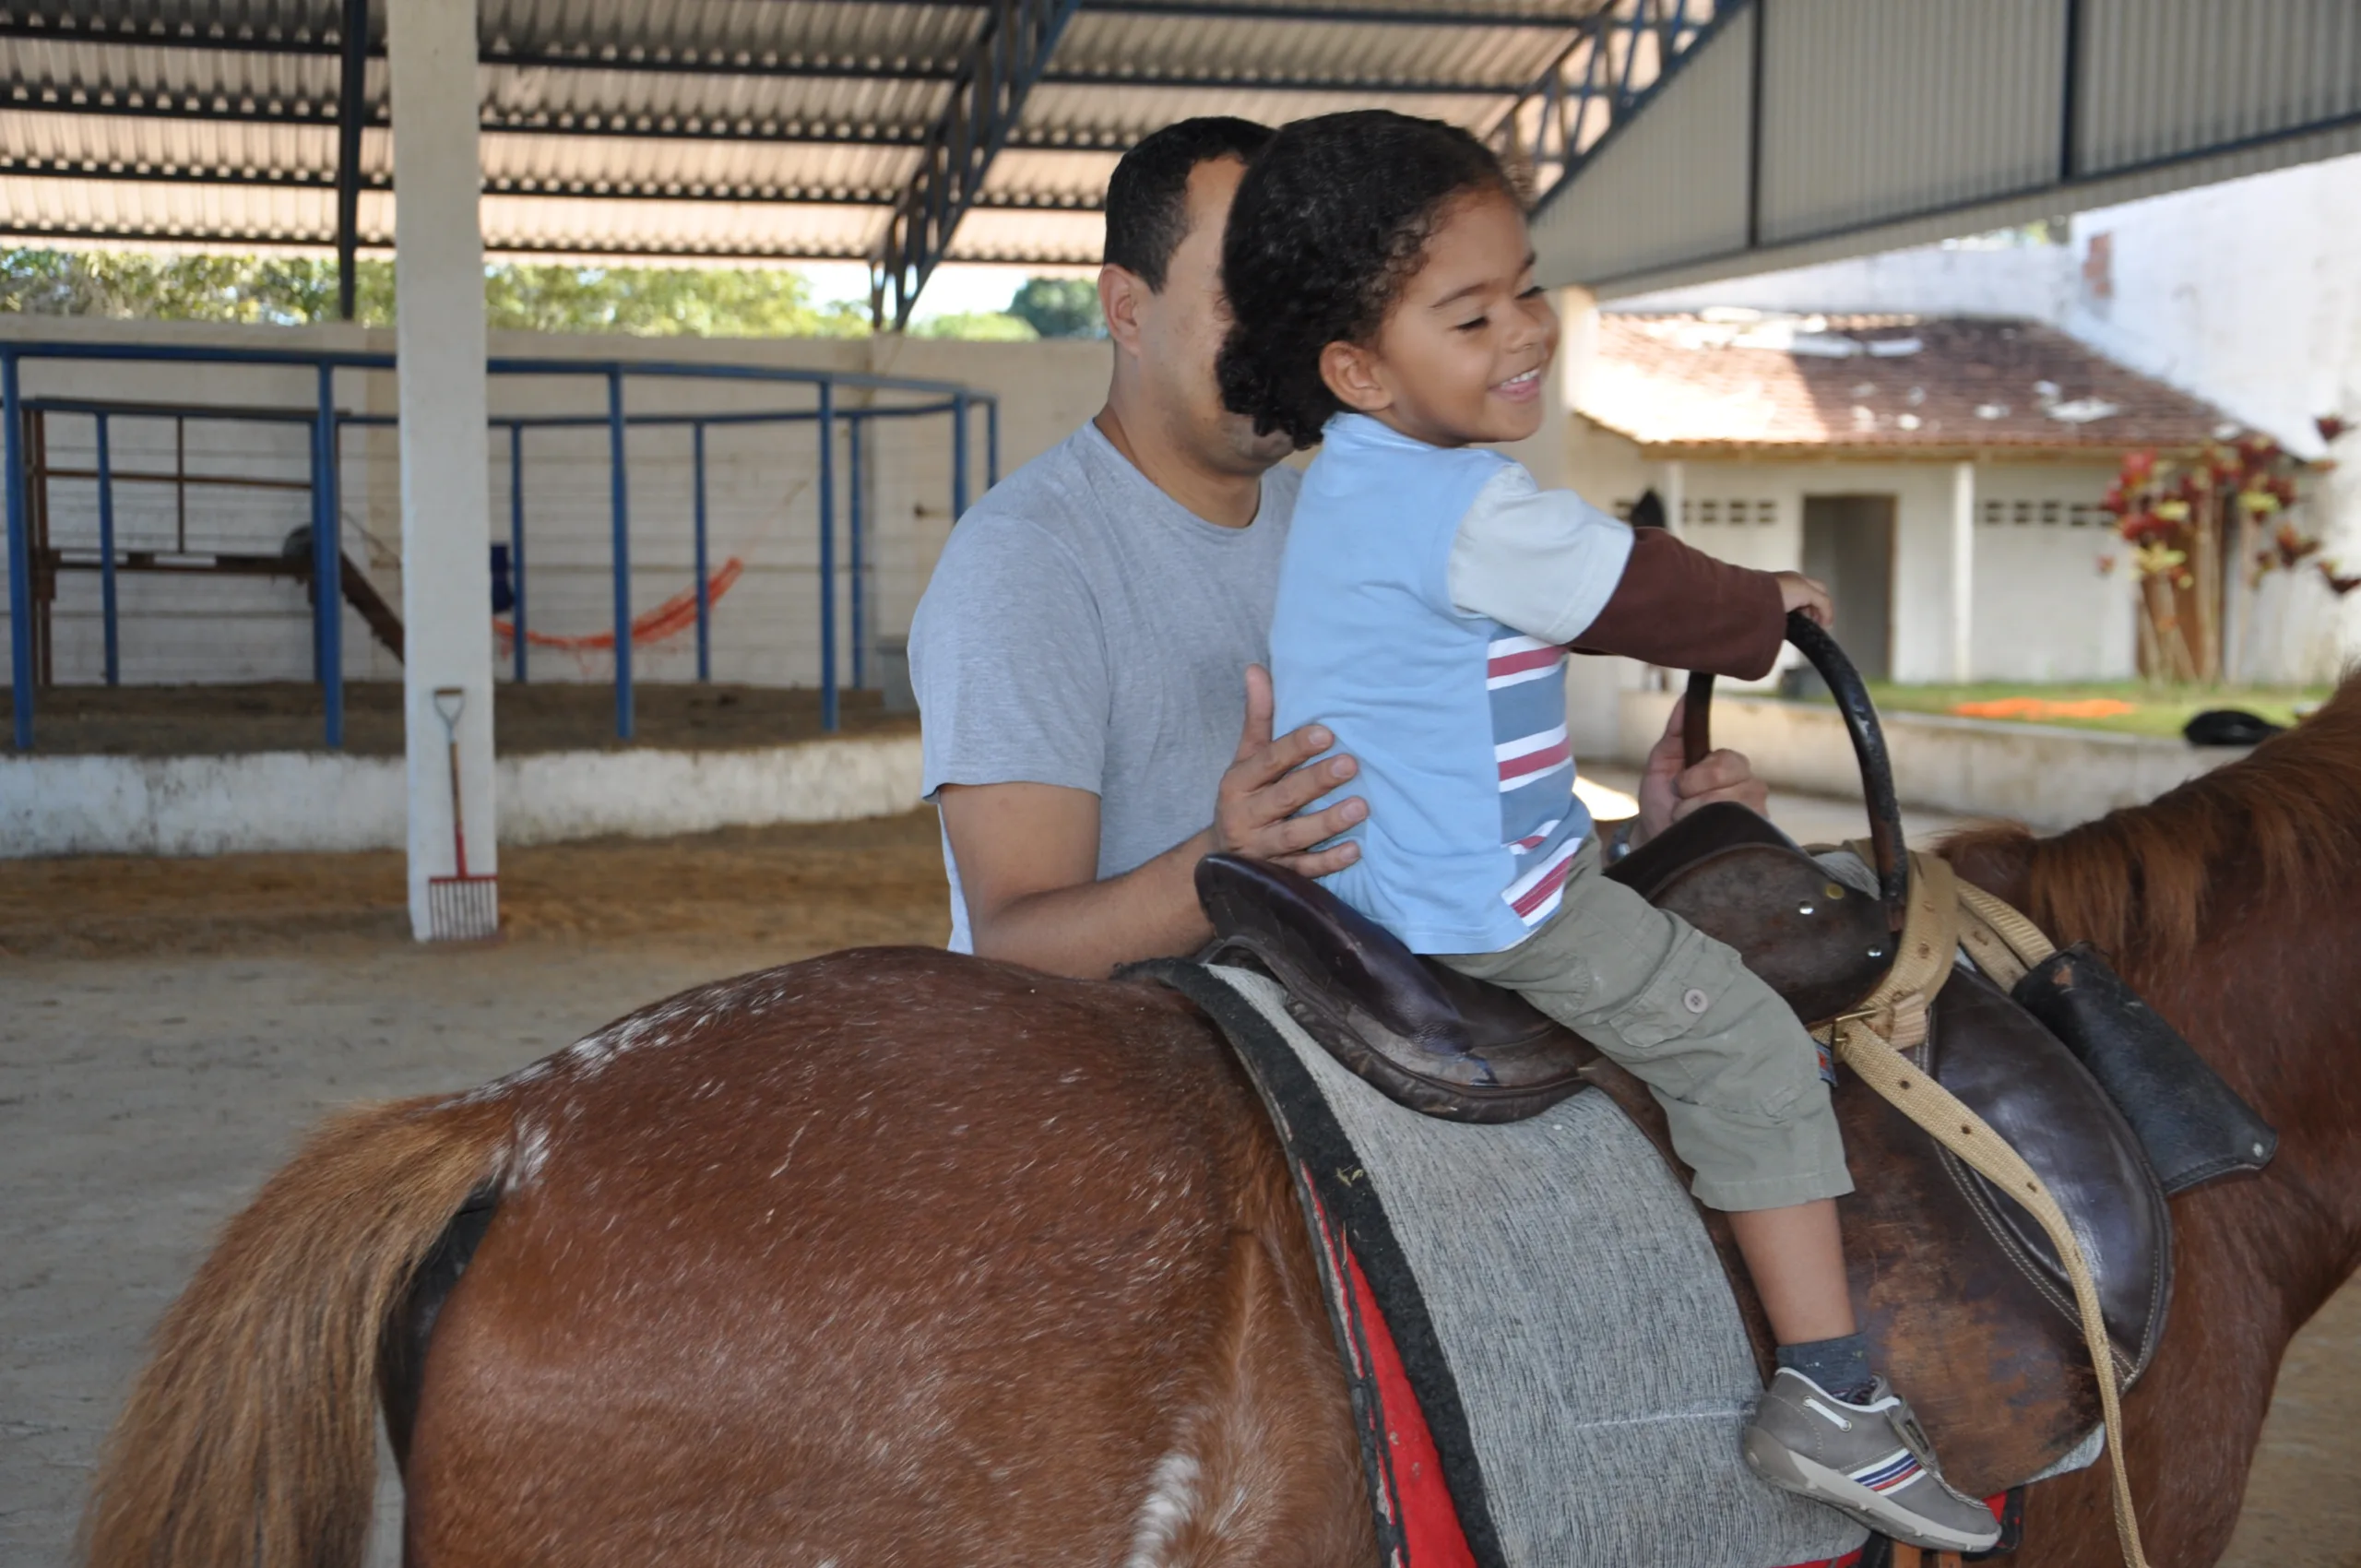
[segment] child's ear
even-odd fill
[[[1348,410],[1371,415],[1390,407],[1394,398],[1379,370],[1376,355],[1369,349],[1343,341],[1333,341],[1323,349],[1319,363],[1324,385]]]

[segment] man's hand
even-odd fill
[[[1833,624],[1833,600],[1829,589],[1822,584],[1798,572],[1784,571],[1774,574],[1782,592],[1783,611],[1787,612],[1801,612],[1824,630]]]
[[[1192,953],[1213,935],[1194,890],[1194,868],[1206,853],[1225,850],[1280,863],[1315,878],[1354,861],[1359,848],[1348,843],[1314,853],[1310,849],[1365,818],[1366,803],[1355,797],[1305,817],[1294,814],[1358,771],[1352,758],[1334,757],[1305,766],[1334,742],[1325,727],[1310,726],[1272,741],[1273,698],[1268,672],[1256,666],[1247,675],[1247,716],[1236,758],[1219,784],[1216,824],[1126,873],[1099,880],[1100,801],[1089,790],[1036,783],[943,786],[939,796],[943,822],[958,873],[976,954],[1087,979],[1138,958]]]
[[[1716,801],[1730,801],[1767,815],[1767,787],[1752,775],[1750,763],[1742,754],[1726,749],[1712,751],[1693,767],[1683,767],[1683,733],[1686,704],[1675,702],[1663,734],[1647,757],[1639,790],[1639,817],[1629,840],[1634,848],[1702,806]]]
[[[1220,782],[1211,834],[1214,850],[1279,863],[1311,878],[1325,875],[1353,862],[1358,857],[1358,844],[1347,842],[1315,852],[1311,849],[1360,822],[1368,813],[1365,802],[1353,796],[1312,814],[1297,815],[1303,807],[1354,777],[1358,764],[1350,756],[1336,756],[1305,766],[1334,744],[1333,733],[1323,725],[1306,725],[1274,742],[1272,729],[1275,702],[1269,672],[1257,664],[1246,671],[1246,717],[1235,759]]]

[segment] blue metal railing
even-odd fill
[[[604,428],[608,432],[617,734],[629,740],[634,731],[627,431],[634,426],[689,426],[693,441],[697,679],[711,680],[706,450],[707,426],[816,423],[822,727],[838,729],[835,445],[839,422],[847,431],[853,681],[865,680],[867,529],[862,445],[873,421],[950,415],[952,422],[954,520],[968,509],[972,405],[985,406],[986,487],[998,482],[999,398],[955,383],[860,373],[666,361],[633,362],[493,356],[486,363],[491,375],[599,376],[605,382],[606,412],[582,415],[495,415],[489,423],[508,433],[514,679],[528,680],[523,432],[528,428]],[[324,691],[324,742],[331,750],[343,745],[342,604],[338,478],[342,432],[349,426],[395,426],[394,416],[340,412],[334,402],[338,371],[394,371],[392,353],[140,344],[0,343],[0,430],[6,434],[0,485],[5,493],[16,750],[33,749],[35,671],[32,557],[26,445],[30,416],[36,410],[89,415],[96,424],[106,679],[120,680],[110,417],[136,411],[125,405],[86,398],[25,398],[22,362],[172,362],[314,369],[318,380],[314,410],[215,410],[196,404],[162,412],[225,421],[305,423],[310,430],[314,662]],[[624,407],[623,380],[640,377],[762,383],[813,389],[816,409],[631,415]],[[853,409],[838,407],[838,388],[923,400]]]

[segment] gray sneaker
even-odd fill
[[[1753,1472],[1771,1484],[1835,1508],[1865,1526],[1901,1542],[1942,1551],[1971,1552],[1990,1549],[1999,1538],[1999,1524],[1987,1506],[1952,1489],[1940,1475],[1928,1442],[1904,1402],[1892,1394],[1883,1379],[1876,1380],[1869,1399],[1857,1405],[1839,1399],[1799,1372],[1782,1367],[1762,1397],[1743,1439],[1743,1454]]]

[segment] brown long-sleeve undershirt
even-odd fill
[[[1755,680],[1770,672],[1784,641],[1786,620],[1781,589],[1774,574],[1735,565],[1694,549],[1661,529],[1636,529],[1633,548],[1616,588],[1606,606],[1572,646],[1579,653],[1620,655],[1652,664]]]

